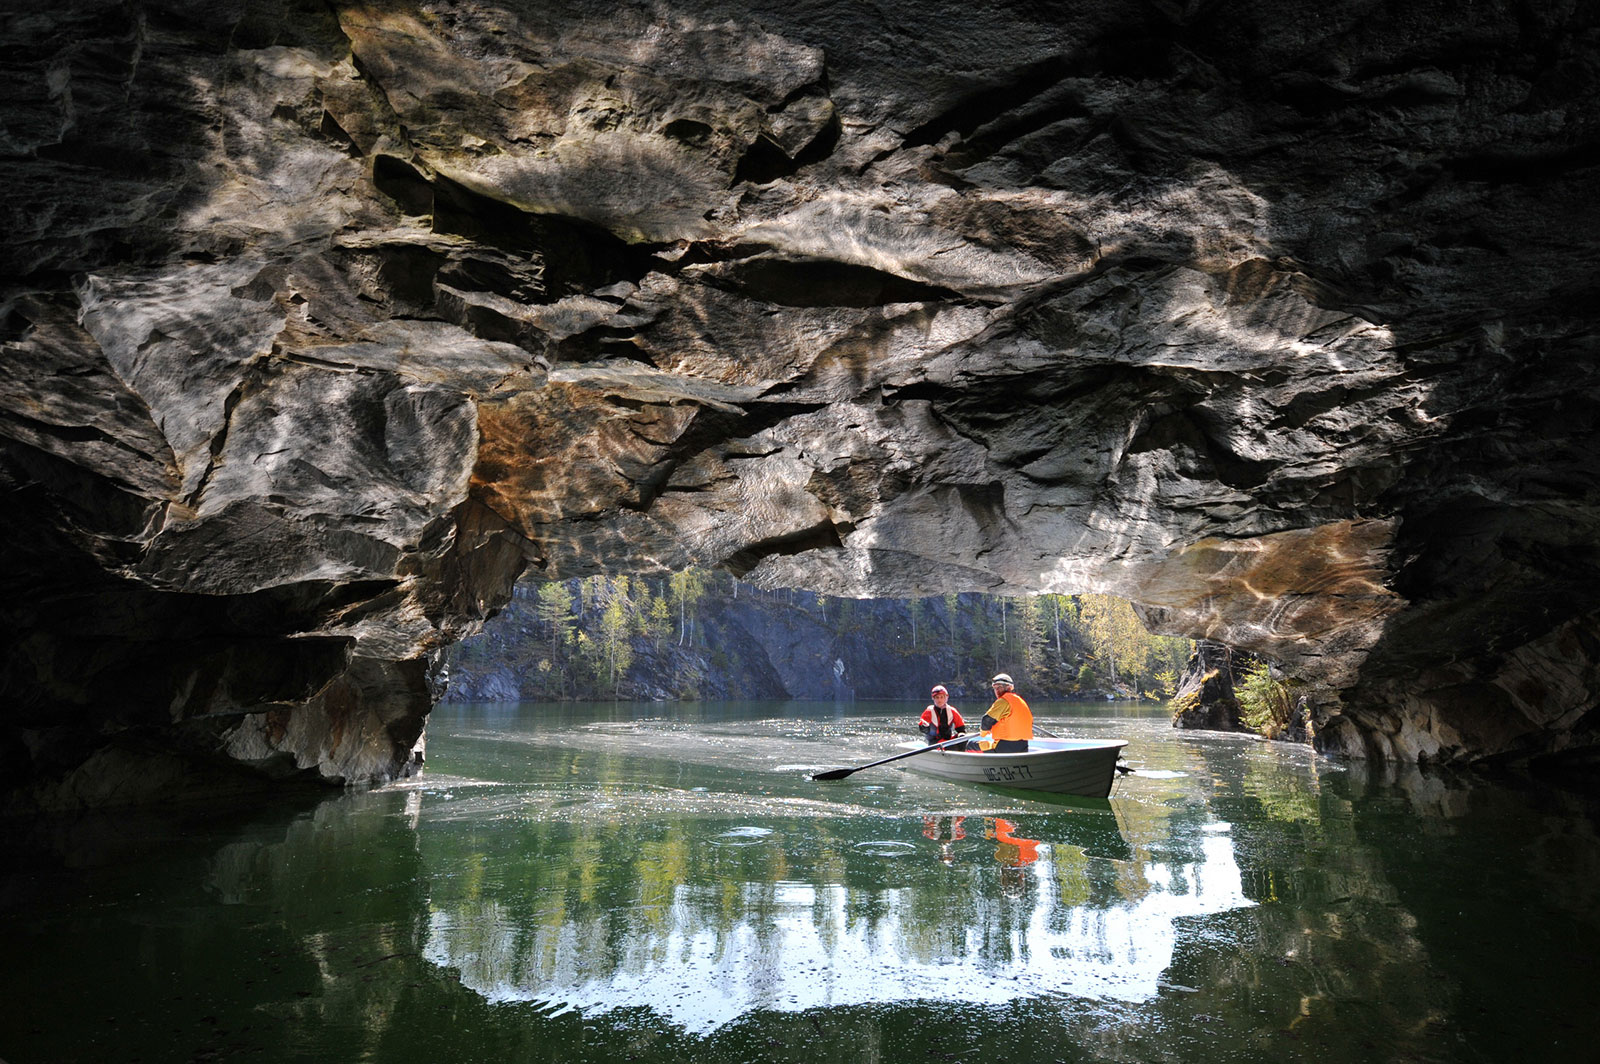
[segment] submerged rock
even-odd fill
[[[718,565],[754,583],[853,595],[1046,590],[1120,593],[1159,628],[1261,653],[1336,695],[1317,706],[1319,742],[1339,753],[1421,760],[1583,756],[1596,748],[1597,564],[1594,195],[1600,108],[1595,12],[1565,3],[1397,10],[1371,5],[924,5],[912,21],[859,4],[547,3],[129,5],[85,0],[3,19],[8,43],[0,164],[9,180],[0,301],[0,460],[4,659],[0,757],[24,804],[89,801],[61,784],[106,759],[244,766],[336,782],[382,780],[415,767],[438,651],[499,608],[525,566],[549,577]]]

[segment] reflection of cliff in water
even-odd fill
[[[370,1060],[372,1046],[404,1043],[422,1059],[453,1059],[419,1033],[415,1017],[442,1004],[470,1019],[482,1003],[435,969],[413,964],[426,933],[427,891],[416,846],[420,792],[310,798],[307,808],[241,809],[223,816],[207,808],[144,809],[3,824],[0,833],[13,864],[0,877],[0,905],[12,929],[0,967],[10,979],[0,996],[19,1004],[33,1037],[52,1041],[30,1053],[23,1029],[7,1028],[8,1060]]]
[[[1210,813],[1231,823],[1243,891],[1257,906],[1246,923],[1216,925],[1207,936],[1187,936],[1168,976],[1175,984],[1229,988],[1232,997],[1260,1014],[1262,1031],[1274,1043],[1340,1044],[1355,1030],[1401,1032],[1390,1044],[1372,1047],[1379,1056],[1431,1058],[1446,1030],[1487,1059],[1520,1058],[1532,1022],[1548,1046],[1591,1009],[1587,994],[1600,974],[1600,938],[1591,915],[1600,909],[1594,802],[1550,789],[1492,785],[1478,778],[1400,766],[1333,763],[1310,754],[1297,766],[1277,752],[1220,744],[1190,747],[1194,770],[1215,780]],[[1506,1008],[1507,986],[1541,988],[1534,998],[1545,1014]],[[1563,943],[1529,933],[1550,926],[1551,909],[1578,938]],[[1217,949],[1217,937],[1237,936],[1248,948]],[[1571,836],[1574,826],[1588,824],[1584,839]]]
[[[1330,788],[1350,806],[1357,833],[1366,841],[1395,905],[1407,913],[1430,971],[1450,972],[1452,1010],[1447,1019],[1469,1043],[1505,1058],[1593,1059],[1593,988],[1600,983],[1600,898],[1600,804],[1595,797],[1510,779],[1486,786],[1480,778],[1403,766],[1361,766]],[[1445,863],[1476,865],[1477,874],[1439,875]],[[1518,987],[1522,1008],[1505,1008],[1507,987]],[[1405,801],[1376,802],[1372,795],[1403,792]]]
[[[1376,1056],[1420,1050],[1427,1040],[1426,1025],[1449,1009],[1450,988],[1418,974],[1427,970],[1427,952],[1415,934],[1415,918],[1398,903],[1374,846],[1360,836],[1339,790],[1347,776],[1308,756],[1299,773],[1282,761],[1254,766],[1249,748],[1221,747],[1203,749],[1207,773],[1218,782],[1212,795],[1211,814],[1232,824],[1244,892],[1259,905],[1248,924],[1214,926],[1208,935],[1190,936],[1174,960],[1170,977],[1175,984],[1208,988],[1255,1010],[1266,1044],[1349,1040],[1351,1030],[1411,1031],[1405,1046],[1385,1047]],[[1218,949],[1213,938],[1219,934],[1249,944],[1242,949]]]
[[[605,1047],[651,1060],[759,1059],[775,1038],[794,1051],[771,1060],[983,1059],[992,1034],[1040,1039],[1032,1059],[1424,1061],[1590,1060],[1595,1023],[1588,999],[1600,952],[1600,849],[1592,801],[1557,792],[1400,769],[1371,774],[1277,747],[1221,736],[1140,745],[1140,771],[1117,798],[1095,805],[1015,800],[904,775],[828,793],[801,783],[779,736],[722,748],[712,727],[695,722],[716,763],[677,757],[694,747],[665,734],[663,768],[612,753],[610,729],[562,733],[573,745],[539,757],[498,735],[482,739],[469,776],[438,776],[221,824],[211,819],[85,820],[19,825],[0,895],[14,930],[0,959],[0,996],[25,1008],[31,1024],[7,1059],[366,1059],[558,1059],[549,1046]],[[971,1025],[942,1025],[951,998],[977,1006]],[[778,773],[750,767],[775,744]]]
[[[947,998],[975,1004],[1009,1002],[1024,994],[1059,994],[1137,1002],[1154,996],[1177,946],[1179,920],[1247,905],[1227,833],[1210,833],[1180,864],[1167,863],[1129,845],[1110,806],[1103,811],[1051,811],[1036,815],[768,821],[766,828],[698,823],[589,825],[567,838],[543,825],[519,846],[499,847],[494,876],[478,889],[441,895],[454,881],[436,876],[425,955],[492,1001],[536,1001],[596,1012],[646,1006],[689,1031],[710,1031],[749,1012]],[[1090,855],[1088,848],[1112,849],[1107,836],[1120,837],[1127,862]],[[425,860],[455,866],[461,855],[425,851]]]

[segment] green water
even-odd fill
[[[884,766],[827,785],[806,779],[807,770],[869,762],[912,734],[909,715],[884,705],[764,704],[693,707],[442,707],[430,724],[428,772],[420,780],[222,821],[185,814],[9,826],[16,863],[0,877],[0,1058],[12,1064],[70,1061],[740,1061],[1594,1061],[1600,1051],[1600,850],[1594,803],[1558,790],[1328,762],[1301,748],[1171,730],[1161,709],[1036,705],[1043,724],[1080,737],[1126,737],[1137,774],[1122,779],[1109,802],[1053,803],[932,780]]]

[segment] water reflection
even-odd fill
[[[954,844],[966,838],[965,816],[951,816],[946,818],[937,816],[924,816],[923,821],[923,836],[939,844],[938,859],[946,865],[953,864],[955,859]]]
[[[1158,993],[1178,940],[1177,921],[1250,905],[1227,832],[1208,834],[1176,860],[1160,858],[1124,837],[1115,804],[1102,811],[971,817],[958,813],[899,818],[788,820],[762,828],[678,821],[655,828],[623,825],[564,834],[530,834],[508,825],[504,844],[491,844],[497,870],[493,881],[456,892],[444,870],[459,865],[460,854],[423,846],[424,861],[439,862],[423,954],[492,1002],[526,1001],[595,1014],[645,1007],[688,1032],[706,1033],[752,1013],[928,1000],[1000,1005],[1023,995],[1070,995],[1141,1003]],[[1125,861],[1092,855],[1080,843],[1087,837],[1103,848],[1107,834],[1120,839]],[[573,846],[593,848],[593,866],[566,867],[561,854]]]
[[[883,745],[901,718],[864,709],[814,719],[768,708],[665,720],[659,707],[608,708],[553,721],[541,712],[445,715],[436,724],[425,778],[226,822],[165,816],[13,825],[0,882],[0,996],[22,1020],[0,1030],[9,1060],[566,1061],[760,1060],[774,1062],[992,1059],[995,1042],[1028,1046],[1024,1059],[1418,1061],[1591,1061],[1600,1023],[1588,1000],[1600,974],[1600,841],[1594,800],[1564,792],[1426,772],[1330,763],[1303,751],[1221,736],[1173,735],[1164,718],[1089,717],[1073,730],[1134,738],[1138,769],[1108,802],[1044,801],[884,770],[858,785],[821,789],[803,773],[845,748]]]

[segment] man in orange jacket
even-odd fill
[[[1012,679],[1007,673],[999,673],[990,681],[997,699],[985,713],[981,722],[981,734],[977,746],[984,752],[999,753],[1027,751],[1033,732],[1033,721],[1031,711],[1025,700],[1015,694]]]

